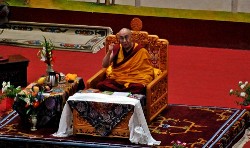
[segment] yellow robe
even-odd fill
[[[121,84],[123,84],[127,87],[129,84],[130,83],[139,83],[145,85],[145,86],[153,80],[153,67],[150,60],[150,55],[146,49],[145,48],[141,48],[137,53],[126,62],[123,64],[115,68],[110,66],[107,70],[107,74],[110,79],[114,79],[116,81]],[[118,55],[117,63],[119,63],[124,59],[122,47],[120,45],[120,49]],[[134,49],[139,45],[137,44],[135,44]]]

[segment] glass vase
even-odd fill
[[[36,127],[37,123],[37,115],[33,114],[31,115],[30,115],[31,129],[29,130],[34,131],[38,130],[37,129]]]

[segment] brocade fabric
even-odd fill
[[[132,108],[133,110],[133,106],[128,104],[124,104],[104,103],[95,102],[83,101],[79,101],[69,100],[68,102],[71,107],[72,108],[76,109],[80,116],[87,120],[96,130],[101,136],[107,136],[112,130],[121,120]]]

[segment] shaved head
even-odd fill
[[[131,39],[131,37],[132,33],[130,29],[126,28],[122,28],[119,32],[118,34],[119,40],[122,46],[125,50],[129,50],[133,47],[133,43]]]
[[[119,31],[118,35],[119,33],[119,36],[125,34],[131,35],[131,30],[127,28],[123,28]]]

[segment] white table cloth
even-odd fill
[[[128,97],[122,96],[114,96],[105,94],[97,93],[77,93],[72,96],[70,96],[68,100],[79,101],[86,101],[110,103],[125,104],[129,104],[134,106],[134,112],[129,121],[130,138],[128,139],[133,143],[138,144],[157,145],[158,145],[162,142],[156,140],[152,137],[147,124],[141,105],[139,100]],[[72,125],[73,121],[73,117],[72,112],[68,103],[69,102],[66,102],[60,120],[59,127],[57,132],[53,134],[53,136],[58,137],[66,137],[72,135],[73,133]]]

